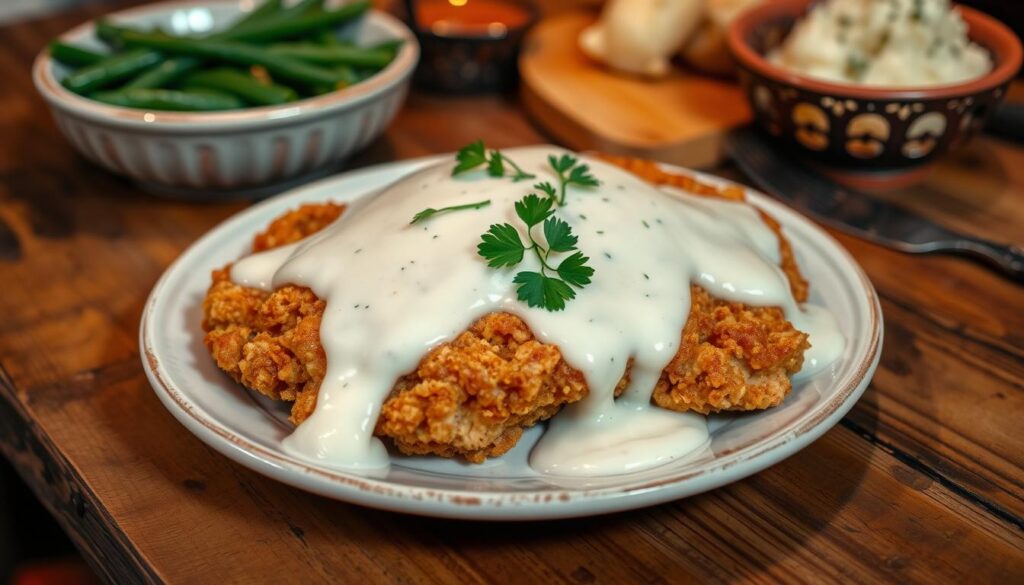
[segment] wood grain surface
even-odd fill
[[[137,344],[138,323],[146,295],[164,269],[188,244],[246,203],[185,203],[156,198],[80,159],[59,135],[28,77],[29,62],[49,38],[92,15],[89,8],[0,29],[0,327],[0,446],[102,576],[112,582],[321,583],[629,583],[824,582],[1013,583],[1024,577],[1024,289],[962,259],[908,257],[850,237],[837,236],[865,268],[881,295],[886,325],[884,353],[872,385],[851,413],[814,445],[764,472],[713,492],[649,509],[586,519],[538,523],[500,524],[433,520],[364,509],[311,495],[264,478],[216,454],[178,424],[158,401],[142,373]],[[915,191],[889,195],[960,228],[1024,245],[1024,147],[983,138]],[[453,150],[480,136],[497,147],[549,141],[531,125],[514,97],[450,98],[414,93],[387,134],[349,164],[353,167]]]

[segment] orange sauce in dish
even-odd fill
[[[416,0],[416,18],[418,26],[439,35],[474,35],[501,36],[509,30],[526,25],[530,18],[530,12],[524,7],[515,3],[502,0]]]

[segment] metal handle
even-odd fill
[[[976,257],[990,264],[1015,280],[1024,282],[1024,249],[1016,246],[1004,246],[987,241],[973,238],[967,238],[954,242],[949,251]]]
[[[1020,142],[1024,141],[1024,105],[1017,103],[1011,104],[1004,104],[997,108],[990,119],[986,128],[987,132],[1006,138]]]

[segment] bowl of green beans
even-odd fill
[[[189,0],[158,3],[117,12],[79,26],[55,39],[37,58],[32,69],[36,86],[50,107],[58,127],[77,150],[97,164],[160,191],[184,195],[265,195],[326,173],[383,133],[405,99],[420,52],[415,36],[400,20],[371,8],[369,0],[334,2],[327,0]]]

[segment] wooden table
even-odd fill
[[[136,339],[144,299],[159,275],[183,248],[245,203],[193,204],[157,199],[81,160],[59,135],[29,80],[29,62],[46,40],[92,14],[85,10],[0,29],[0,335],[0,444],[9,458],[104,578],[114,582],[470,582],[575,583],[775,581],[1023,582],[1024,566],[1024,289],[960,259],[908,257],[846,236],[837,236],[869,273],[881,296],[886,323],[884,352],[874,382],[850,414],[815,444],[765,472],[720,490],[654,508],[587,519],[541,523],[495,524],[433,520],[375,511],[320,498],[264,478],[218,455],[186,431],[161,406],[142,373]],[[985,138],[907,200],[956,226],[1024,244],[1024,149]],[[414,94],[390,131],[350,164],[356,166],[447,151],[480,137],[498,147],[544,141],[510,98],[443,98]]]

